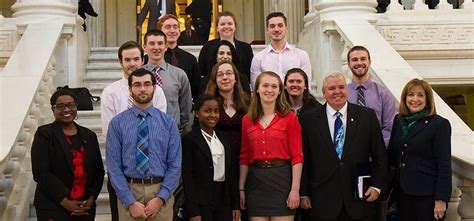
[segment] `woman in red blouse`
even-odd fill
[[[284,95],[282,82],[279,76],[273,72],[262,72],[257,78],[248,113],[242,120],[242,144],[240,158],[240,175],[239,186],[242,209],[247,208],[249,217],[253,220],[269,220],[273,217],[277,217],[281,220],[294,220],[295,209],[299,206],[299,190],[303,159],[301,135],[301,127],[295,114],[291,111]]]

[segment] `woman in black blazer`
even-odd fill
[[[390,142],[388,149],[390,166],[396,169],[395,178],[393,183],[398,212],[402,221],[412,221],[437,220],[443,218],[451,195],[452,186],[451,179],[452,175],[451,162],[451,128],[448,120],[436,114],[432,88],[425,80],[413,79],[406,84],[402,92],[398,115],[394,119]]]
[[[285,96],[287,100],[291,106],[291,110],[299,117],[304,113],[314,108],[321,108],[323,107],[310,92],[309,87],[308,77],[306,73],[300,68],[293,68],[288,70],[285,76],[284,80],[285,92]]]
[[[199,122],[199,126],[193,127],[191,132],[184,135],[182,139],[182,174],[185,196],[185,209],[187,217],[192,221],[238,221],[240,218],[238,185],[237,163],[232,158],[231,150],[229,144],[222,133],[214,128],[219,119],[219,108],[218,99],[211,95],[204,94],[199,97],[194,104],[195,115]]]
[[[250,69],[252,60],[254,55],[251,47],[248,43],[235,39],[236,26],[237,26],[234,14],[228,11],[223,11],[218,14],[217,19],[217,31],[219,34],[219,38],[206,42],[203,46],[200,52],[198,62],[201,73],[201,76],[206,76],[212,68],[215,63],[215,60],[212,60],[211,55],[215,48],[221,40],[226,40],[232,43],[236,49],[237,55],[239,59],[239,63],[234,65],[239,66],[239,71],[243,74],[247,76],[247,79],[250,79]]]
[[[61,220],[95,220],[95,202],[102,187],[104,176],[104,170],[96,134],[88,129],[77,125],[74,121],[77,115],[77,100],[73,91],[66,89],[60,89],[53,94],[50,100],[55,119],[53,123],[41,126],[36,131],[31,150],[31,157],[33,177],[37,183],[34,201],[38,221]]]

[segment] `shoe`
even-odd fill
[[[95,17],[99,16],[98,15],[94,10],[92,6],[89,1],[90,0],[80,0],[79,3],[79,8],[82,8],[83,11],[89,15]]]

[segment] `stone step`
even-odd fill
[[[109,72],[104,72],[100,73],[98,72],[94,72],[89,75],[85,76],[83,80],[85,84],[86,83],[105,83],[110,84],[122,78],[122,74],[121,73]]]

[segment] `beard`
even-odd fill
[[[141,104],[146,104],[150,103],[153,98],[154,92],[152,92],[149,94],[145,93],[135,94],[132,93],[132,97],[136,103]],[[146,97],[141,96],[143,95],[146,95]]]

